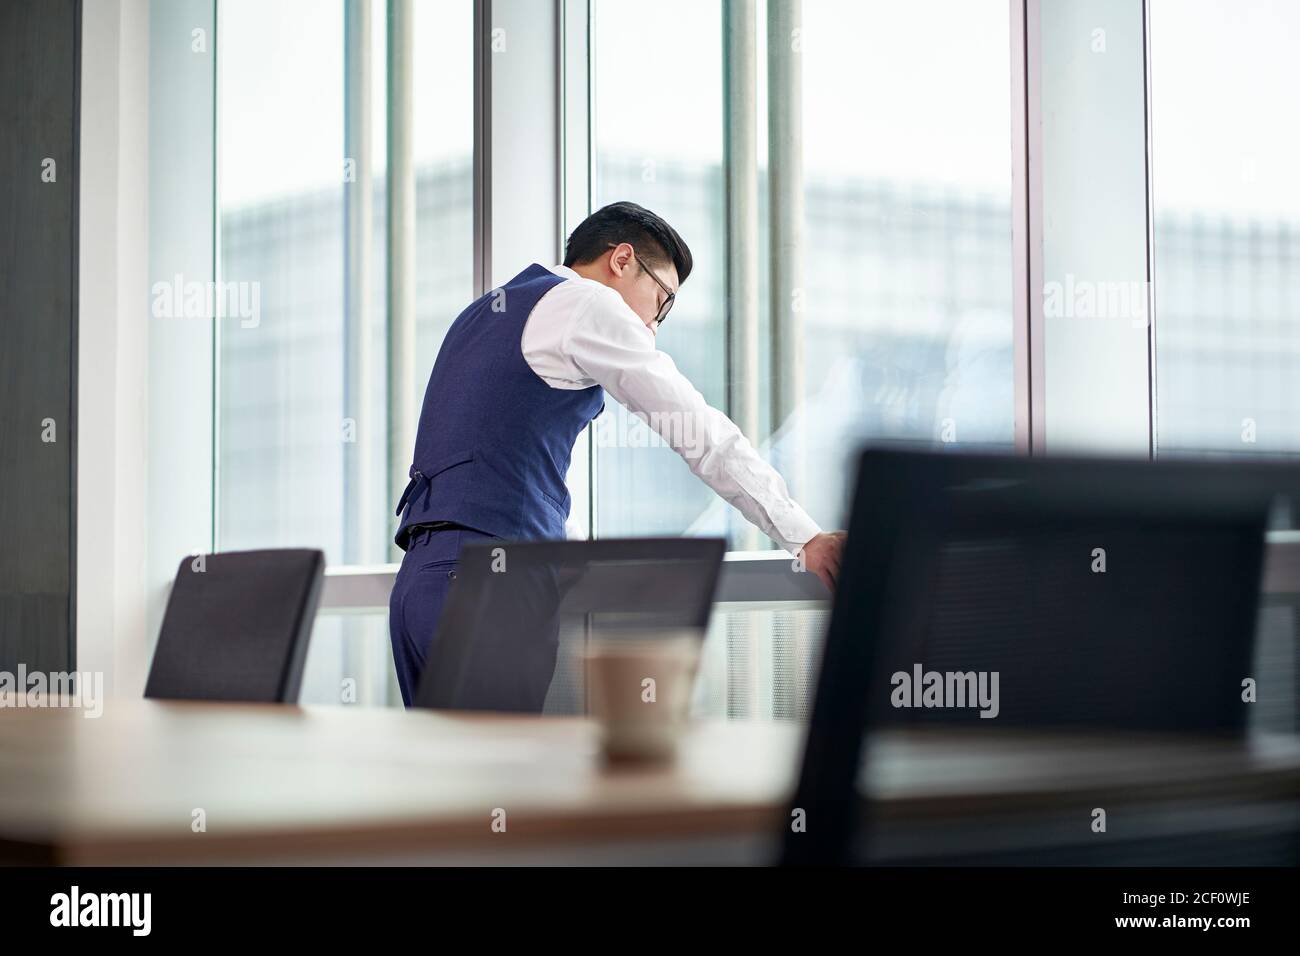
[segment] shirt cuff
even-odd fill
[[[822,528],[797,503],[791,502],[790,513],[781,517],[780,521],[774,521],[775,532],[774,539],[793,556],[811,539],[822,532]]]

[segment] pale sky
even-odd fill
[[[804,154],[806,173],[949,184],[1006,194],[1010,187],[1009,36],[1007,0],[804,0]],[[1300,218],[1300,127],[1293,118],[1300,63],[1292,44],[1300,34],[1300,4],[1286,0],[1152,0],[1152,48],[1155,197],[1158,207]],[[221,0],[218,38],[221,102],[221,196],[230,206],[342,182],[342,0]],[[596,132],[600,150],[717,163],[722,145],[720,5],[708,0],[597,0]],[[469,153],[472,134],[470,0],[416,0],[416,162]],[[375,100],[382,107],[383,3],[376,3]],[[376,159],[382,164],[383,122],[375,129]],[[765,136],[765,101],[759,101],[760,135]]]
[[[1263,218],[1300,218],[1300,49],[1300,4],[1292,0],[1151,0],[1152,121],[1154,144],[1153,191],[1157,208],[1196,209]]]

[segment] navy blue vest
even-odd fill
[[[522,334],[526,320],[542,295],[565,279],[535,262],[499,289],[492,290],[470,304],[453,322],[442,344],[427,387],[419,423],[410,480],[398,504],[399,525],[395,541],[405,551],[410,526],[444,519],[509,540],[563,539],[570,503],[565,477],[577,434],[605,408],[601,386],[570,390],[551,387],[534,372],[522,355]]]

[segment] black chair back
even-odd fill
[[[305,658],[323,581],[324,553],[314,549],[285,549],[218,553],[182,559],[173,585],[145,691],[146,698],[295,703],[298,697]]]

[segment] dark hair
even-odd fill
[[[624,201],[608,205],[591,214],[570,235],[566,245],[564,265],[569,266],[591,262],[605,254],[611,246],[624,242],[630,243],[639,257],[654,265],[665,265],[670,261],[675,266],[680,284],[685,282],[692,269],[693,259],[690,250],[679,234],[661,217],[635,203]]]

